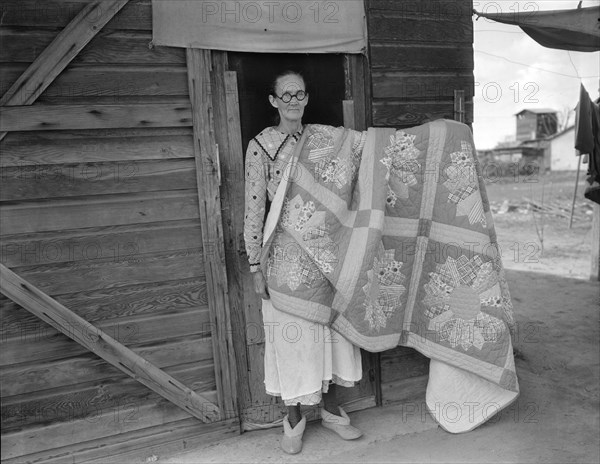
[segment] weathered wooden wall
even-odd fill
[[[366,0],[369,38],[372,87],[372,121],[374,126],[405,127],[417,125],[438,118],[454,119],[453,102],[454,90],[464,90],[466,102],[466,123],[470,124],[473,120],[473,107],[472,98],[474,90],[472,0]]]
[[[114,126],[99,113],[69,119],[68,104],[115,105],[122,107],[159,103],[189,105],[185,50],[165,47],[151,49],[151,0],[133,0],[102,29],[35,103],[50,104],[47,115],[33,107],[36,117],[56,130],[10,132],[0,144],[1,158],[0,218],[1,262],[80,315],[193,389],[216,402],[215,373],[201,235],[191,119],[180,118],[175,124],[167,107],[157,106],[152,128],[94,128]],[[8,462],[74,455],[80,460],[104,457],[145,447],[148,457],[154,453],[147,438],[173,452],[212,434],[237,433],[235,423],[203,424],[84,349],[9,300],[0,295],[2,328],[0,346],[2,405],[2,460]],[[4,0],[1,7],[0,92],[4,93],[26,68],[83,7],[87,1]],[[80,125],[86,129],[61,129]]]

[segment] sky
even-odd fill
[[[516,131],[515,114],[526,108],[550,108],[559,112],[559,123],[569,114],[569,126],[575,122],[574,110],[579,98],[579,83],[583,83],[592,99],[598,98],[600,90],[600,52],[586,53],[552,49],[541,46],[516,26],[503,24],[480,17],[474,24],[474,39],[475,83],[473,131],[477,150],[492,148],[499,143],[514,138]],[[474,9],[480,12],[502,12],[509,13],[517,11],[525,13],[535,10],[575,9],[579,0],[539,0],[533,1],[499,0],[493,1],[473,0]],[[600,0],[583,0],[582,7],[599,6]]]

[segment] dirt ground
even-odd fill
[[[250,432],[238,437],[211,444],[189,453],[170,457],[158,457],[159,462],[174,464],[213,462],[242,463],[311,462],[340,463],[454,463],[472,462],[549,463],[600,463],[600,414],[599,283],[590,280],[591,205],[583,196],[583,178],[580,184],[574,225],[569,229],[569,213],[576,173],[560,173],[539,178],[537,182],[523,182],[518,178],[488,183],[488,193],[492,206],[517,320],[517,330],[514,342],[521,393],[518,401],[472,432],[456,435],[442,431],[424,410],[424,396],[412,402],[351,413],[352,422],[366,432],[361,439],[351,442],[342,441],[316,423],[309,424],[305,435],[303,452],[295,456],[284,455],[279,449],[280,429]],[[557,215],[534,213],[523,198],[551,207]]]

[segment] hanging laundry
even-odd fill
[[[575,148],[583,154],[589,154],[588,175],[587,180],[589,184],[585,191],[584,196],[590,200],[600,204],[600,106],[591,100],[588,93],[581,83],[580,90],[580,97],[576,112],[575,135]]]

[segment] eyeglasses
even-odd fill
[[[280,96],[275,93],[275,96],[280,99],[285,103],[289,103],[292,99],[294,97],[299,101],[303,101],[308,95],[308,93],[304,91],[300,90],[294,94],[293,95],[288,92],[284,93]]]

